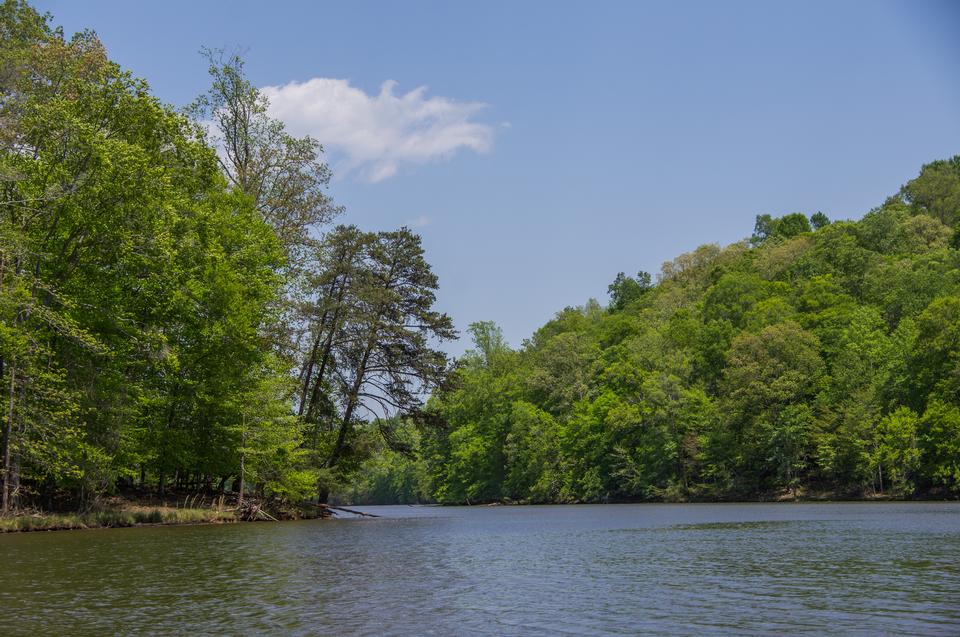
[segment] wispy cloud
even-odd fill
[[[298,135],[309,134],[330,150],[337,161],[337,171],[341,174],[355,172],[368,181],[375,182],[392,177],[403,164],[421,164],[438,159],[449,158],[463,148],[482,153],[491,149],[494,127],[473,120],[485,105],[478,102],[462,102],[443,97],[427,97],[427,88],[422,86],[401,95],[394,94],[396,81],[384,82],[378,95],[369,95],[342,79],[314,78],[303,82],[293,82],[280,86],[268,86],[262,89],[270,101],[270,114],[285,122],[291,132]]]

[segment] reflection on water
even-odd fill
[[[555,507],[369,507],[385,517],[375,519],[103,530],[0,536],[0,634],[370,634],[628,634],[703,635],[747,634],[960,635],[960,504],[885,504],[749,505],[614,505]]]

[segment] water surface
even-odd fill
[[[382,518],[183,527],[156,527],[0,535],[0,635],[77,634],[314,634],[543,635],[572,634],[726,635],[739,634],[960,635],[960,503],[625,505],[517,507],[366,507]]]

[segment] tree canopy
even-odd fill
[[[213,86],[189,108],[181,112],[155,99],[146,83],[111,62],[96,34],[84,31],[69,38],[25,2],[8,0],[0,5],[0,378],[3,389],[0,482],[3,508],[80,503],[127,488],[157,491],[231,489],[291,503],[328,491],[377,438],[394,440],[385,421],[419,410],[420,396],[441,381],[448,364],[433,343],[454,336],[449,318],[433,309],[437,284],[416,235],[407,230],[372,232],[327,226],[340,211],[327,192],[330,174],[316,140],[293,137],[267,113],[267,100],[244,76],[242,59],[206,52]]]
[[[725,247],[706,245],[664,264],[655,285],[647,274],[615,276],[605,310],[594,302],[561,311],[518,349],[508,348],[491,322],[470,327],[477,349],[463,356],[453,379],[426,407],[444,424],[418,436],[419,455],[379,460],[378,500],[386,499],[388,475],[405,475],[403,498],[452,502],[495,500],[542,502],[772,498],[808,494],[913,496],[957,493],[960,399],[960,259],[956,194],[958,158],[928,164],[894,196],[856,222],[829,220],[825,214],[758,215],[751,239]],[[361,480],[351,495],[362,501],[371,486]]]

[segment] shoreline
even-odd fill
[[[220,509],[179,509],[167,507],[134,507],[127,509],[107,510],[88,513],[62,513],[56,512],[48,513],[36,512],[0,517],[0,534],[47,531],[83,530],[109,528],[126,528],[144,526],[164,526],[214,524],[230,524],[242,521],[235,511]]]
[[[25,513],[0,518],[0,535],[20,533],[160,526],[182,526],[228,524],[271,521],[276,522],[316,519],[336,519],[317,515],[284,516],[270,519],[245,519],[234,509],[185,508],[134,506],[129,508],[86,513]],[[850,504],[940,502],[960,502],[959,497],[922,497],[908,498],[887,496],[861,497],[826,496],[815,497],[777,498],[766,499],[665,501],[661,500],[591,502],[489,502],[446,504],[430,503],[406,504],[350,505],[359,507],[386,506],[469,507],[516,507],[653,504],[684,505],[717,504],[815,504],[846,503]],[[343,509],[355,515],[356,519],[378,516],[348,509]]]
[[[650,504],[789,504],[838,503],[960,502],[960,495],[953,493],[928,493],[909,496],[886,494],[861,494],[816,492],[808,494],[766,494],[751,498],[692,498],[679,500],[659,499],[614,499],[594,501],[539,501],[535,502],[519,500],[481,500],[473,502],[449,502],[443,503],[431,502],[379,504],[366,503],[350,505],[355,506],[425,506],[448,507],[467,506],[478,507],[501,506],[556,506],[589,505]]]
[[[175,526],[221,524],[232,524],[246,522],[276,522],[321,519],[335,519],[338,511],[343,511],[356,518],[373,517],[377,515],[333,505],[297,508],[276,513],[275,517],[256,504],[245,509],[229,508],[221,506],[180,508],[131,502],[130,501],[101,510],[86,513],[74,512],[45,512],[33,510],[0,517],[0,534],[51,531],[84,530],[112,528],[127,528],[151,526]]]

